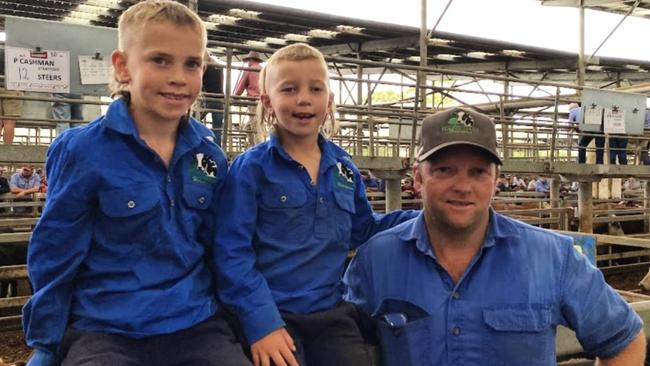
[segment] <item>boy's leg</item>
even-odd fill
[[[355,307],[351,303],[342,302],[331,310],[307,315],[303,319],[302,330],[309,333],[304,335],[306,361],[308,366],[368,366],[373,365],[372,357],[367,343],[364,339],[358,324],[359,316]]]
[[[180,366],[190,365],[213,366],[248,366],[253,365],[245,354],[242,346],[237,339],[233,331],[223,315],[220,313],[190,328],[170,334],[155,337],[155,348],[150,352],[154,358],[153,365]]]
[[[69,328],[66,332],[62,348],[63,360],[60,366],[143,366],[152,365],[148,360],[144,345],[145,340],[132,339],[123,336],[92,332],[82,331]]]

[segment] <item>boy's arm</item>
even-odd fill
[[[29,277],[34,289],[34,294],[23,308],[23,327],[27,344],[36,350],[29,362],[30,365],[56,365],[60,343],[67,328],[74,286],[74,280],[80,264],[87,254],[91,239],[89,192],[91,183],[86,178],[86,173],[70,153],[61,139],[57,139],[48,152],[47,164],[51,185],[43,214],[34,231],[28,247],[28,265]]]
[[[237,158],[227,174],[222,196],[219,218],[216,226],[217,232],[213,254],[216,268],[218,297],[236,313],[242,324],[248,341],[252,344],[272,332],[281,328],[285,325],[274,301],[266,280],[256,268],[256,254],[252,244],[256,230],[258,205],[257,200],[257,178],[250,165],[243,164],[244,159]]]
[[[351,250],[362,244],[375,234],[392,227],[417,216],[421,212],[416,210],[398,210],[385,214],[374,213],[366,195],[365,186],[358,170],[355,165],[353,169],[354,174],[355,186],[354,196],[355,212],[352,218]],[[353,166],[351,160],[348,160],[348,164]]]

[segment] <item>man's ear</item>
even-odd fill
[[[413,187],[416,193],[420,193],[421,192],[422,184],[422,177],[420,171],[420,164],[422,164],[416,161],[413,165],[412,171],[413,179]]]
[[[123,83],[128,83],[131,79],[128,71],[127,64],[127,55],[122,51],[115,49],[112,54],[111,57],[112,64],[115,71],[115,75],[118,82]]]

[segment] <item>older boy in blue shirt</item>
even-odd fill
[[[570,238],[528,225],[496,213],[489,208],[501,162],[496,150],[496,135],[493,123],[487,116],[463,108],[455,108],[428,117],[423,121],[418,162],[413,170],[416,190],[421,191],[424,209],[420,216],[375,236],[359,250],[346,273],[344,281],[348,287],[345,297],[375,319],[386,366],[503,365],[550,366],[556,364],[554,342],[557,325],[564,325],[574,330],[585,351],[601,358],[601,365],[641,366],[645,355],[645,341],[641,320],[617,293],[606,284],[600,271],[574,249]]]

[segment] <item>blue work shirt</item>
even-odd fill
[[[538,192],[549,192],[550,190],[550,186],[548,181],[540,179],[536,181],[535,187],[535,191]]]
[[[29,276],[35,292],[23,310],[27,344],[38,350],[30,365],[54,365],[66,327],[70,326],[80,330],[116,334],[137,338],[173,332],[193,326],[214,314],[217,306],[214,282],[205,254],[213,240],[217,204],[227,169],[225,155],[213,141],[213,134],[196,120],[181,124],[171,162],[168,169],[159,157],[140,137],[124,101],[120,99],[110,105],[106,115],[83,127],[67,130],[52,143],[47,155],[49,191],[43,214],[34,230],[28,249]]]
[[[10,187],[13,188],[27,189],[38,188],[40,185],[40,176],[34,172],[29,178],[24,178],[21,172],[17,172],[11,176],[10,181]]]
[[[359,249],[343,280],[349,286],[345,297],[377,320],[377,330],[387,366],[503,365],[508,366],[550,366],[556,364],[555,347],[556,326],[561,324],[573,329],[586,352],[602,357],[609,357],[617,354],[639,334],[642,326],[641,319],[605,281],[601,272],[573,248],[571,238],[525,224],[491,211],[488,231],[482,247],[472,260],[456,285],[439,263],[431,247],[423,215],[377,235]]]
[[[271,135],[270,140],[256,146],[242,154],[232,163],[224,187],[222,205],[224,212],[232,213],[218,220],[215,255],[220,280],[218,286],[221,299],[232,307],[242,322],[247,339],[252,343],[284,325],[280,312],[304,314],[331,309],[341,300],[342,292],[341,280],[348,252],[378,232],[417,215],[417,211],[397,211],[386,215],[374,214],[368,202],[360,173],[346,152],[322,136],[318,138],[321,156],[317,183],[312,183],[307,170],[287,154],[276,135]]]
[[[582,108],[580,107],[574,107],[576,108],[572,108],[569,113],[569,122],[576,124],[579,124],[581,121],[581,116]]]

